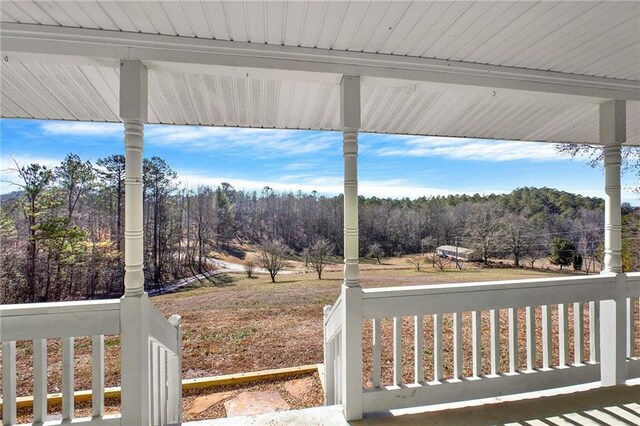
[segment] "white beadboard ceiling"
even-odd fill
[[[490,1],[412,1],[180,1],[1,1],[1,22],[90,29],[174,36],[266,45],[302,47],[418,58],[430,58],[640,82],[640,2]],[[497,90],[469,90],[410,81],[362,77],[362,130],[370,132],[539,141],[598,143],[598,103],[589,100]],[[149,123],[334,130],[339,128],[339,76],[292,77],[286,72],[247,73],[241,68],[195,70],[157,61],[149,63]],[[100,121],[118,121],[118,67],[112,63],[56,63],[48,58],[23,60],[9,56],[1,64],[2,117]],[[627,101],[627,144],[640,145],[640,102]]]

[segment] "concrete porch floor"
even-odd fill
[[[634,379],[634,383],[615,387],[590,389],[575,387],[562,389],[560,394],[545,396],[540,393],[527,394],[526,399],[496,398],[490,401],[485,400],[483,405],[460,407],[449,405],[445,407],[430,407],[428,412],[414,413],[401,412],[387,413],[369,417],[361,421],[345,422],[340,406],[320,407],[301,410],[272,413],[250,416],[190,422],[183,424],[190,426],[218,426],[227,425],[236,426],[325,425],[329,426],[356,425],[370,426],[385,425],[493,425],[497,424],[516,425],[640,425],[640,383]]]

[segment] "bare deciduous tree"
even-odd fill
[[[590,210],[582,209],[578,212],[578,216],[574,223],[579,233],[578,250],[582,255],[584,268],[587,275],[591,269],[595,273],[596,254],[597,248],[602,242],[602,231],[604,223],[603,211],[599,210]]]
[[[416,257],[411,257],[407,258],[407,262],[411,263],[415,268],[418,271],[420,271],[422,267],[425,263],[427,259],[423,256],[414,256]]]
[[[243,268],[248,278],[252,278],[256,268],[256,262],[252,260],[245,260],[243,263]]]
[[[316,240],[309,250],[309,260],[316,271],[319,279],[322,279],[322,273],[324,269],[329,262],[329,259],[332,254],[334,249],[332,244],[327,240],[323,238],[319,238],[321,239]]]
[[[367,257],[374,258],[377,260],[378,264],[381,264],[381,257],[385,256],[384,255],[384,252],[380,244],[376,242],[370,245]]]
[[[445,267],[449,265],[450,261],[451,260],[447,257],[441,256],[436,253],[433,253],[432,256],[434,265],[439,268],[440,271],[444,271]]]
[[[310,256],[310,249],[307,247],[305,247],[301,252],[301,257],[303,258],[304,262],[304,266],[307,267],[309,266]]]
[[[277,240],[275,241],[269,241],[264,243],[260,246],[259,257],[259,263],[261,267],[268,271],[272,281],[274,284],[276,275],[285,267],[286,263],[285,257],[289,252],[289,248],[281,241]]]
[[[469,231],[471,238],[475,241],[474,245],[480,249],[482,253],[484,264],[488,263],[488,259],[490,252],[495,246],[496,241],[498,237],[499,225],[499,218],[501,214],[496,203],[490,202],[491,203],[477,204],[472,205],[469,221]]]
[[[525,252],[526,246],[530,244],[531,240],[532,231],[526,218],[522,213],[517,214],[513,213],[506,213],[499,221],[500,228],[499,235],[503,245],[506,249],[513,257],[515,267],[519,267],[521,258]]]

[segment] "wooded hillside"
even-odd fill
[[[123,290],[124,206],[124,156],[115,155],[90,163],[70,153],[58,168],[50,169],[36,164],[17,165],[16,192],[2,196],[0,215],[1,261],[0,282],[2,303],[120,296]],[[550,257],[554,246],[561,252],[570,250],[572,262],[592,270],[602,250],[603,232],[603,200],[546,188],[520,188],[508,194],[482,196],[478,194],[414,199],[387,199],[360,197],[360,253],[365,256],[371,253],[386,256],[431,252],[439,245],[454,244],[479,250],[485,262],[488,257],[512,258],[515,263],[532,265],[535,260]],[[216,188],[205,186],[187,188],[179,184],[179,177],[162,158],[144,159],[144,218],[146,283],[148,288],[161,288],[164,283],[208,270],[210,266],[207,259],[214,250],[238,253],[239,244],[259,245],[267,241],[281,240],[296,255],[300,255],[321,237],[331,243],[336,255],[342,251],[342,196],[328,196],[317,193],[280,193],[266,187],[259,192],[237,189],[225,183]],[[625,225],[625,270],[637,269],[639,217],[635,210],[626,204],[623,209]]]

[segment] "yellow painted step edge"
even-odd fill
[[[302,366],[243,373],[210,377],[190,379],[183,379],[182,384],[182,390],[198,389],[271,379],[292,376],[290,375],[312,373],[318,371],[318,365],[313,364]],[[92,390],[84,390],[74,392],[74,399],[76,402],[87,401],[91,401],[92,397]],[[27,408],[33,406],[33,396],[16,397],[16,404],[17,408]],[[120,387],[105,388],[105,399],[112,398],[119,398],[121,391]],[[48,405],[53,405],[62,403],[62,393],[47,394],[47,399]],[[0,400],[0,409],[2,409],[2,400]]]

